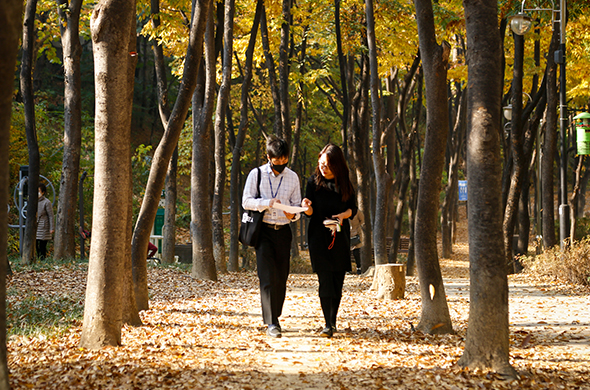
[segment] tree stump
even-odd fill
[[[384,264],[375,266],[375,276],[371,290],[377,290],[376,298],[391,299],[389,300],[398,299],[403,299],[405,292],[405,280],[406,268],[405,264]]]

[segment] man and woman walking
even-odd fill
[[[336,331],[336,318],[342,295],[343,282],[346,272],[351,271],[350,252],[350,226],[348,221],[357,211],[355,191],[350,181],[348,168],[342,151],[337,145],[327,144],[319,154],[315,172],[307,182],[305,196],[302,201],[298,174],[287,168],[289,152],[287,142],[273,136],[267,143],[267,163],[250,171],[245,184],[242,205],[244,209],[264,212],[259,241],[255,247],[256,253],[263,321],[270,337],[282,337],[282,329],[279,322],[285,298],[289,267],[292,236],[289,224],[299,219],[301,214],[283,211],[275,205],[302,206],[309,219],[309,246],[312,268],[318,276],[320,302],[326,325],[319,336],[331,338]],[[261,174],[259,192],[256,185]]]

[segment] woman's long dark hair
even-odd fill
[[[349,170],[342,150],[336,145],[330,143],[326,145],[318,155],[318,160],[324,154],[326,154],[330,170],[334,174],[336,187],[342,196],[342,201],[347,201],[355,192],[349,177]],[[315,183],[318,188],[323,187],[327,188],[327,184],[326,180],[322,175],[318,165],[315,170]]]

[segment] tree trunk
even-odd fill
[[[517,218],[518,204],[523,183],[524,158],[523,145],[522,94],[524,43],[524,37],[513,33],[514,39],[514,60],[512,86],[512,97],[511,101],[512,107],[511,134],[510,138],[512,162],[512,172],[504,216],[503,228],[504,234],[504,248],[506,259],[507,272],[514,273],[514,255],[512,247],[514,232]]]
[[[122,319],[123,323],[133,326],[141,326],[142,322],[139,316],[139,312],[137,309],[135,294],[133,283],[131,252],[131,245],[133,230],[133,187],[131,170],[130,168],[129,173],[127,192],[128,204],[125,234],[126,232],[125,243],[123,284],[124,288],[123,295]],[[134,81],[134,72],[135,64],[129,67],[130,72],[129,79]],[[128,164],[131,168],[131,160],[133,152],[131,148],[129,148]],[[129,38],[135,43],[134,35]]]
[[[397,122],[399,131],[398,136],[401,149],[401,157],[398,166],[394,188],[398,188],[397,195],[397,203],[395,211],[393,214],[393,222],[392,241],[388,261],[390,263],[397,263],[397,253],[401,234],[403,218],[407,200],[407,194],[410,183],[410,173],[415,137],[416,137],[421,114],[421,104],[417,105],[413,117],[413,123],[409,133],[406,129],[406,110],[411,96],[417,85],[422,86],[422,76],[420,70],[420,55],[418,54],[414,59],[412,66],[405,76],[404,81],[400,89],[397,104]],[[421,91],[418,91],[418,96],[422,96]]]
[[[448,167],[448,183],[445,191],[445,195],[442,206],[441,217],[442,258],[450,258],[452,254],[452,226],[454,221],[453,210],[457,200],[458,167],[459,167],[460,152],[463,144],[464,132],[464,126],[462,126],[462,119],[466,100],[465,97],[466,93],[461,91],[460,92],[459,102],[457,104],[456,116],[450,144],[451,145],[449,162]]]
[[[229,267],[229,271],[238,271],[238,262],[239,246],[238,248],[239,217],[241,208],[240,183],[240,159],[243,146],[248,125],[248,93],[251,86],[252,77],[253,55],[255,47],[257,31],[259,26],[263,4],[263,0],[258,0],[249,42],[246,52],[246,62],[244,66],[244,75],[242,85],[240,109],[240,122],[232,154],[232,161],[230,183],[230,228],[231,236],[230,240]]]
[[[164,222],[162,230],[162,264],[172,264],[174,261],[176,236],[175,235],[176,231],[175,227],[176,213],[177,187],[177,176],[178,148],[175,149],[168,167],[165,182],[165,209]],[[154,56],[154,63],[157,86],[158,106],[161,122],[166,129],[170,113],[168,95],[167,74],[164,59],[163,48],[155,39],[152,44],[152,49]],[[157,30],[161,24],[159,17],[159,0],[151,0],[151,10],[153,29]]]
[[[226,148],[225,133],[225,118],[228,111],[229,98],[231,86],[231,78],[233,54],[233,35],[235,8],[235,0],[225,0],[223,44],[223,58],[222,81],[218,94],[215,118],[215,163],[216,161],[213,209],[213,239],[215,262],[218,271],[222,273],[227,272],[227,265],[225,253],[225,236],[223,226],[223,203],[226,178],[225,153]]]
[[[5,0],[0,8],[0,23],[2,27],[0,31],[0,204],[5,205],[9,203],[9,145],[11,122],[11,114],[17,53],[22,25],[22,12],[23,2],[19,0]],[[6,277],[8,261],[7,257],[8,249],[8,221],[7,208],[0,206],[0,390],[10,390],[9,374],[7,363],[6,334]]]
[[[517,376],[509,361],[508,287],[503,250],[501,183],[500,131],[501,127],[501,54],[500,35],[498,31],[497,1],[464,0],[467,34],[469,44],[468,59],[470,66],[468,80],[467,135],[467,158],[469,210],[470,300],[469,319],[464,353],[458,363],[462,367],[490,369],[513,378]]]
[[[270,48],[269,35],[267,21],[267,13],[266,8],[263,4],[260,22],[260,28],[261,38],[268,74],[268,80],[271,92],[273,102],[274,112],[273,130],[275,135],[281,138],[283,133],[281,115],[281,104],[279,88],[277,85],[274,59]]]
[[[162,229],[162,264],[170,264],[174,263],[176,235],[176,212],[177,190],[178,151],[177,147],[172,156],[168,169],[165,181],[165,204],[164,223]]]
[[[369,72],[367,55],[361,57],[360,77],[357,89],[352,100],[350,112],[351,114],[349,135],[350,139],[349,145],[352,150],[351,156],[354,164],[354,176],[357,182],[357,197],[358,207],[365,215],[365,223],[363,228],[361,252],[361,268],[364,273],[372,264],[372,209],[370,200],[371,196],[370,173],[370,161],[367,150],[369,149],[369,124],[368,119],[369,115],[368,104]],[[351,67],[347,70],[351,73],[354,71],[353,66],[354,61],[350,61]],[[347,76],[348,81],[353,77]],[[352,85],[351,81],[348,85]]]
[[[445,41],[439,46],[436,41],[432,5],[431,0],[415,0],[421,55],[423,66],[426,96],[427,119],[423,158],[419,185],[415,227],[415,253],[422,300],[421,320],[417,328],[427,333],[453,333],[437,252],[437,223],[442,172],[444,161],[444,149],[440,146],[446,144],[448,129],[448,119],[446,79],[450,45]]]
[[[335,16],[335,28],[337,49],[339,64],[341,85],[342,89],[342,108],[343,112],[342,119],[343,117],[342,128],[342,142],[344,155],[349,157],[348,144],[348,126],[350,122],[350,106],[346,74],[347,63],[343,52],[342,43],[342,39],[340,17],[340,4],[341,0],[334,0],[335,8],[334,14]]]
[[[191,176],[191,224],[192,246],[192,267],[191,276],[197,279],[217,281],[217,277],[213,252],[210,192],[211,185],[209,175],[210,153],[213,143],[211,127],[211,120],[214,108],[215,94],[215,54],[212,7],[209,7],[209,18],[205,35],[205,58],[199,73],[197,85],[193,99],[193,146]]]
[[[144,197],[133,236],[132,249],[133,277],[137,304],[139,311],[148,309],[147,267],[146,263],[147,251],[150,233],[154,223],[156,215],[161,192],[164,186],[166,174],[172,154],[176,148],[181,131],[183,127],[196,83],[196,75],[201,61],[203,49],[203,38],[210,4],[211,0],[197,0],[192,22],[184,67],[183,76],[176,101],[168,122],[163,136],[154,154]]]
[[[81,147],[81,86],[80,59],[82,51],[79,35],[79,22],[82,0],[72,0],[68,7],[68,0],[60,0],[58,10],[60,21],[60,28],[63,53],[64,77],[65,84],[64,97],[64,139],[62,171],[56,217],[57,221],[55,233],[54,252],[54,259],[71,258],[75,257],[75,239],[78,235],[75,226],[77,190]]]
[[[574,176],[574,184],[570,198],[570,202],[571,206],[570,211],[570,225],[571,239],[572,241],[576,239],[575,233],[576,229],[578,210],[578,199],[580,195],[580,191],[581,173],[583,166],[583,156],[579,156],[575,159],[579,161],[577,161],[577,165]]]
[[[281,126],[282,132],[281,136],[290,146],[291,142],[290,102],[289,99],[289,58],[288,51],[290,35],[291,9],[291,0],[282,0],[281,35],[279,50],[279,93],[281,104]]]
[[[557,107],[559,99],[557,85],[557,66],[552,55],[547,55],[546,75],[547,81],[547,103],[546,124],[541,160],[541,180],[543,244],[545,248],[550,248],[557,245],[558,241],[555,234],[555,215],[554,176],[555,158],[557,150],[557,136],[558,132],[557,128],[558,114]],[[559,31],[554,29],[550,46],[549,53],[553,53],[557,48],[559,37]]]
[[[415,219],[417,203],[417,196],[419,183],[417,177],[417,167],[416,154],[419,153],[419,147],[414,149],[412,156],[412,164],[410,172],[410,191],[408,203],[408,217],[410,241],[408,249],[406,268],[406,274],[409,276],[414,276],[415,272]],[[419,100],[418,104],[421,104],[421,100]]]
[[[127,0],[103,0],[95,7],[91,20],[91,30],[95,62],[95,84],[96,94],[95,137],[96,159],[92,233],[83,324],[80,347],[94,349],[109,345],[114,346],[121,344],[121,329],[124,318],[126,288],[125,271],[130,227],[127,226],[129,208],[130,169],[130,135],[135,59],[130,53],[135,52],[135,2]]]
[[[373,243],[375,255],[375,265],[386,264],[388,261],[386,249],[386,244],[385,229],[379,228],[386,225],[386,179],[385,164],[383,154],[381,147],[381,104],[379,96],[380,86],[379,88],[380,80],[378,73],[377,51],[375,37],[375,26],[373,6],[373,0],[365,0],[367,25],[367,39],[369,51],[370,75],[370,82],[372,113],[372,130],[373,136],[372,141],[374,173],[376,184],[376,199],[374,219]]]
[[[37,225],[38,191],[40,168],[40,157],[37,139],[35,119],[35,107],[32,77],[34,44],[36,35],[35,28],[35,19],[37,0],[27,0],[25,9],[22,45],[22,54],[20,78],[20,82],[21,92],[23,99],[25,114],[25,126],[29,157],[28,188],[26,212],[28,216],[22,242],[21,255],[23,264],[32,264],[35,260],[35,250]]]

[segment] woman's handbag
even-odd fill
[[[262,212],[251,210],[244,210],[242,217],[239,235],[239,240],[243,245],[255,247],[258,243],[262,222],[264,212]],[[256,198],[260,198],[260,189],[261,173],[260,168],[257,168],[258,173],[257,184],[257,193]]]
[[[350,246],[353,247],[361,243],[361,240],[359,235],[355,235],[350,238]]]

